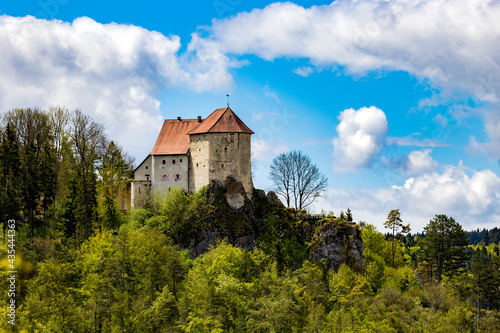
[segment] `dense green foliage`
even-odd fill
[[[22,109],[9,112],[3,117],[0,136],[0,216],[4,232],[0,246],[0,290],[8,290],[7,273],[10,269],[7,257],[6,220],[16,219],[17,324],[14,328],[4,320],[0,321],[0,331],[33,332],[477,332],[496,332],[500,326],[500,247],[484,241],[469,247],[467,235],[453,218],[439,214],[429,222],[424,235],[398,237],[396,225],[392,226],[393,233],[387,238],[371,224],[359,223],[367,269],[357,272],[344,263],[336,271],[328,270],[324,262],[313,262],[310,255],[315,234],[328,224],[351,228],[352,214],[350,210],[337,219],[332,214],[318,222],[304,218],[294,210],[273,205],[262,191],[256,191],[250,208],[239,211],[232,210],[219,200],[224,194],[224,188],[188,194],[176,187],[164,195],[152,195],[144,208],[126,214],[127,182],[130,176],[131,162],[120,148],[102,134],[102,127],[78,111]],[[222,240],[194,258],[188,249],[201,242],[215,229]],[[254,243],[247,249],[236,246],[248,235],[254,236]],[[8,304],[7,292],[0,294],[0,304]],[[7,308],[0,305],[0,317],[6,318]]]
[[[4,227],[9,219],[16,219],[20,234],[26,235],[32,249],[37,240],[49,237],[65,236],[77,244],[83,242],[97,230],[118,229],[122,222],[122,215],[119,210],[125,210],[128,203],[127,180],[132,176],[132,161],[114,142],[107,139],[102,126],[78,110],[70,112],[62,108],[52,108],[47,111],[29,108],[12,110],[3,115],[0,128],[0,219]]]
[[[169,238],[155,227],[137,228],[130,225],[115,234],[107,231],[97,232],[76,249],[55,240],[46,240],[44,260],[36,262],[32,270],[27,261],[19,261],[25,290],[19,314],[19,326],[30,332],[238,332],[244,331],[261,332],[458,332],[475,332],[477,323],[477,304],[481,305],[479,324],[480,332],[494,332],[500,323],[498,315],[498,294],[492,295],[489,290],[499,290],[499,257],[491,254],[484,248],[478,248],[473,257],[471,270],[459,280],[460,286],[450,282],[436,284],[429,281],[420,281],[408,264],[407,250],[401,246],[395,257],[396,267],[392,267],[392,244],[370,225],[365,225],[362,230],[365,242],[368,265],[365,273],[357,273],[344,264],[336,272],[327,271],[322,264],[304,260],[299,268],[279,272],[276,259],[259,248],[250,251],[222,242],[208,252],[194,259],[184,250],[179,250]],[[130,217],[139,218],[143,212],[139,211]]]

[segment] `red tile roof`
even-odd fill
[[[189,135],[193,134],[210,133],[243,133],[254,134],[254,132],[245,125],[241,119],[228,107],[217,109],[195,128],[188,132]]]
[[[174,120],[168,119],[164,121],[163,125],[151,154],[152,155],[173,155],[186,154],[189,148],[189,134],[212,133],[245,133],[254,134],[229,107],[216,109],[207,119],[201,119],[201,123],[196,119],[181,119]]]
[[[197,119],[190,119],[172,120],[168,119],[164,121],[163,125],[151,154],[152,155],[172,155],[185,154],[189,148],[189,135],[186,134],[200,124]]]

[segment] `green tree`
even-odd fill
[[[396,250],[401,234],[405,234],[410,232],[410,224],[404,225],[402,219],[401,221],[399,209],[395,210],[391,210],[388,215],[387,219],[384,223],[385,228],[392,230],[392,248],[391,246],[392,254],[392,267],[394,267],[394,259]]]
[[[469,258],[465,248],[468,244],[468,239],[466,234],[461,225],[452,218],[445,215],[436,215],[424,229],[425,237],[419,240],[419,244],[421,248],[420,253],[420,259],[428,264],[430,268],[431,280],[435,272],[435,275],[439,284],[442,279],[442,275],[452,274],[463,268]]]
[[[3,234],[5,239],[6,226],[9,219],[17,219],[21,208],[21,197],[19,192],[20,174],[19,144],[15,130],[9,122],[7,124],[1,136],[0,149],[0,217],[3,224]]]
[[[477,248],[473,257],[472,260],[468,283],[471,302],[477,309],[477,328],[479,331],[479,320],[481,307],[486,307],[492,309],[498,309],[500,305],[500,258],[496,256],[490,259],[487,253],[486,249],[483,244],[482,248]]]
[[[118,229],[123,219],[123,215],[120,211],[126,208],[129,198],[127,188],[127,182],[132,176],[133,169],[132,166],[132,159],[125,154],[122,149],[111,140],[106,146],[105,152],[99,157],[98,170],[99,174],[98,189],[99,195],[98,206],[99,204],[100,225],[106,229]]]
[[[68,232],[70,236],[75,235],[77,240],[80,242],[86,239],[91,235],[93,230],[97,225],[97,184],[96,165],[99,157],[103,150],[103,144],[105,141],[103,133],[103,127],[84,114],[79,110],[75,110],[71,118],[72,126],[70,133],[71,146],[74,152],[74,164],[70,184],[70,193],[67,204],[66,215],[68,222]]]
[[[38,207],[43,210],[44,222],[49,207],[52,203],[54,199],[56,185],[55,180],[55,163],[54,144],[48,115],[36,108],[28,108],[26,109],[17,109],[9,111],[4,117],[5,121],[15,128],[19,141],[20,177],[19,185],[24,205],[23,213],[28,222],[30,240],[34,237],[35,225],[38,221],[36,214]]]

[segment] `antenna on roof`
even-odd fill
[[[227,100],[227,107],[229,107],[229,94],[226,94]]]

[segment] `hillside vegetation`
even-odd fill
[[[273,194],[255,190],[254,197],[239,209],[231,209],[225,199],[226,188],[213,184],[191,195],[177,188],[164,195],[153,194],[145,207],[131,212],[126,208],[127,182],[131,174],[131,161],[118,146],[105,137],[100,126],[78,111],[21,109],[12,111],[2,119],[0,150],[2,241],[0,245],[0,304],[8,305],[9,245],[8,220],[16,220],[16,327],[0,320],[0,331],[31,332],[498,332],[500,328],[500,259],[496,231],[484,232],[470,246],[467,234],[453,218],[440,214],[430,221],[423,234],[409,236],[385,235],[366,222],[352,223],[354,211],[341,212],[337,218],[332,212],[320,218],[282,206]],[[0,306],[0,317],[7,318],[7,306]]]

